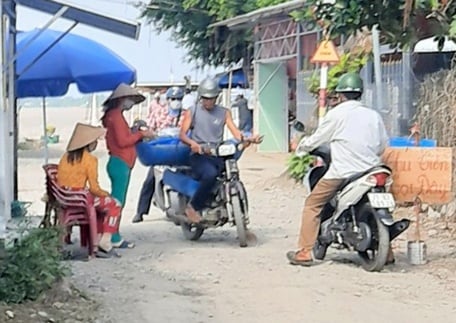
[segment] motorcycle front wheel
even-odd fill
[[[247,247],[248,243],[247,242],[247,230],[245,220],[245,216],[243,210],[241,206],[241,200],[239,196],[240,195],[233,195],[231,201],[231,212],[236,226],[239,242],[240,247]]]
[[[184,222],[182,223],[181,224],[181,228],[185,238],[188,240],[195,241],[199,239],[202,235],[204,231],[204,228],[200,226],[194,225]]]
[[[375,212],[370,206],[366,205],[360,211],[360,221],[365,222],[371,231],[372,237],[371,243],[369,247],[366,251],[358,251],[361,261],[362,266],[365,270],[370,272],[381,271],[384,267],[387,260],[390,242],[389,230],[374,213]]]

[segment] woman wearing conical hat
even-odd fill
[[[118,255],[114,252],[111,241],[112,234],[118,231],[118,225],[120,220],[121,204],[115,199],[111,197],[109,193],[101,188],[98,181],[98,161],[97,157],[90,153],[96,149],[98,139],[105,134],[105,130],[99,127],[78,123],[75,128],[68,144],[66,153],[62,157],[58,166],[57,180],[59,185],[68,189],[80,190],[81,189],[88,189],[94,198],[94,204],[98,215],[103,216],[102,226],[98,225],[98,231],[101,236],[98,245],[97,257],[108,258]]]
[[[153,132],[145,131],[132,132],[123,114],[124,111],[130,110],[133,106],[145,100],[144,96],[140,94],[137,90],[127,85],[122,83],[113,92],[106,100],[103,104],[105,113],[102,118],[103,126],[107,129],[106,138],[106,144],[110,155],[107,167],[107,171],[111,181],[111,195],[119,201],[124,208],[125,204],[131,172],[136,160],[136,152],[135,145],[144,138],[153,136]],[[122,238],[119,232],[112,235],[112,243],[115,248],[133,248],[134,244],[127,241]]]

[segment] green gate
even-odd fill
[[[257,62],[255,65],[256,70],[255,77],[255,85],[257,96],[257,117],[258,125],[256,128],[258,132],[264,136],[264,140],[258,150],[264,152],[288,152],[288,79],[285,62],[261,63]]]

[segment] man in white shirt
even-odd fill
[[[326,114],[321,124],[313,135],[302,140],[299,144],[297,150],[309,152],[324,144],[330,144],[331,154],[331,163],[328,170],[306,199],[303,211],[301,227],[297,252],[288,252],[287,257],[291,264],[307,266],[313,264],[312,251],[318,235],[320,224],[320,213],[326,203],[336,195],[337,189],[346,178],[365,171],[381,163],[381,156],[387,144],[388,138],[382,118],[377,112],[364,106],[360,101],[363,90],[363,82],[357,73],[347,73],[340,77],[336,90],[341,102]]]
[[[191,88],[186,87],[185,90],[185,94],[182,101],[182,109],[185,110],[189,110],[196,104],[196,100],[194,96],[193,96],[191,92]]]

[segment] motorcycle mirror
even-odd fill
[[[304,132],[305,130],[305,126],[302,122],[295,120],[294,120],[292,125],[295,130],[299,132]]]

